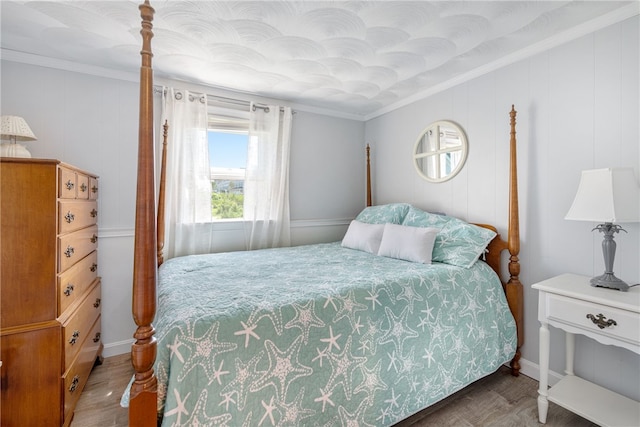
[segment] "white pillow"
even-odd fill
[[[398,225],[387,223],[384,227],[384,231],[381,243],[378,251],[378,255],[414,262],[427,264],[431,263],[433,247],[439,229]]]
[[[353,219],[350,224],[348,229],[342,241],[341,246],[367,252],[377,255],[384,229],[384,224],[372,224],[364,223]]]

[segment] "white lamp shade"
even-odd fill
[[[607,168],[582,171],[581,180],[574,201],[565,218],[569,220],[576,220],[606,223],[640,222],[640,189],[632,168]]]
[[[1,132],[2,137],[9,137],[15,141],[32,141],[37,139],[36,137],[24,119],[18,116],[3,115],[0,119],[1,125]]]

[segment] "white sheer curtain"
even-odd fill
[[[244,194],[244,218],[250,224],[250,234],[247,244],[248,249],[290,246],[289,178],[289,157],[292,114],[291,108],[271,105],[265,108],[251,105],[249,136]]]
[[[206,95],[170,88],[163,88],[162,123],[169,122],[168,135],[165,202],[165,242],[164,251],[166,259],[184,255],[211,252],[211,186],[209,160],[207,126],[207,99]]]

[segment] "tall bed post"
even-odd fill
[[[510,277],[505,287],[505,292],[510,309],[516,321],[517,333],[517,346],[515,355],[511,363],[512,374],[516,376],[519,375],[520,365],[519,360],[521,356],[520,349],[524,341],[523,320],[523,286],[519,280],[520,268],[519,260],[518,256],[520,248],[519,223],[519,208],[517,178],[516,123],[516,111],[513,104],[510,113],[510,171],[509,194],[509,213],[508,248],[510,255],[508,267]]]
[[[161,171],[159,187],[157,222],[157,266],[159,267],[164,261],[164,256],[163,252],[164,248],[165,224],[164,222],[165,214],[165,199],[166,177],[167,147],[168,129],[169,127],[167,119],[163,126],[163,140],[161,162]]]
[[[370,147],[368,143],[366,146],[366,206],[368,207],[372,206],[372,198],[371,177],[370,154]]]
[[[132,346],[131,357],[135,373],[135,378],[130,390],[129,419],[129,426],[155,426],[157,422],[156,414],[157,400],[157,379],[152,368],[156,357],[157,344],[154,336],[155,332],[152,322],[156,312],[156,284],[157,262],[155,202],[154,148],[153,135],[153,77],[151,44],[154,9],[150,6],[149,1],[145,0],[144,4],[139,6],[142,20],[141,36],[143,41],[141,53],[138,167],[136,204],[132,312],[137,327],[134,337],[136,341]]]

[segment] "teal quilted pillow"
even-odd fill
[[[472,266],[482,254],[489,243],[496,235],[494,231],[473,225],[454,217],[428,213],[411,206],[402,224],[403,225],[440,228],[433,247],[432,261],[445,263],[467,268]]]
[[[388,223],[397,224],[401,224],[407,213],[411,205],[407,203],[392,203],[383,205],[366,207],[363,211],[361,211],[355,219],[358,221],[371,224],[384,224]]]
[[[472,266],[482,254],[489,243],[497,235],[493,231],[467,223],[459,219],[451,217],[443,229],[442,228],[436,240],[433,251],[433,261],[441,262],[468,268]]]
[[[410,206],[407,213],[404,218],[402,225],[408,226],[423,227],[443,228],[449,220],[450,218],[445,215],[426,212],[413,206]]]

